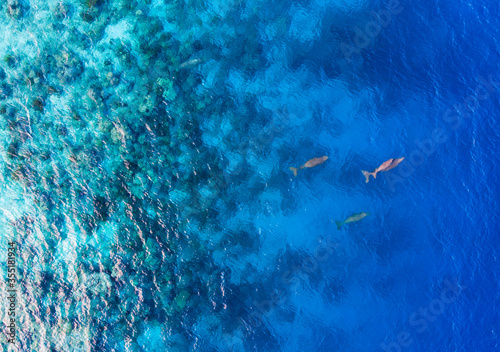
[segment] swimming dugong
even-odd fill
[[[392,169],[399,165],[404,159],[404,157],[396,159],[390,159],[386,161],[383,163],[372,172],[371,173],[367,171],[363,170],[362,171],[363,174],[366,178],[366,183],[370,182],[369,181],[369,176],[372,175],[376,180],[376,176],[378,172],[383,171],[387,171]]]
[[[294,176],[297,176],[297,172],[299,169],[310,168],[314,167],[321,164],[327,160],[328,158],[328,156],[323,156],[321,157],[317,157],[309,160],[304,164],[301,166],[297,168],[292,167],[288,168],[294,173]]]

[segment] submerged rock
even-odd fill
[[[24,15],[28,8],[28,4],[21,0],[9,0],[7,3],[7,11],[8,15],[17,20],[21,19]]]
[[[186,306],[189,300],[190,296],[189,292],[186,290],[182,290],[176,297],[174,301],[178,308],[178,309],[183,310]]]

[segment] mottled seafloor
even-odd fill
[[[499,176],[500,10],[495,1],[267,1],[259,0],[151,1],[75,0],[71,1],[5,0],[0,6],[0,201],[1,320],[0,351],[444,351],[499,351]],[[16,343],[7,343],[7,248],[10,241],[17,242]],[[373,170],[386,159],[406,157],[399,167],[365,183],[361,170]],[[315,168],[300,170],[296,178],[289,169],[324,154],[330,159]],[[338,230],[335,222],[358,212],[371,214]]]

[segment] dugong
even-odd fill
[[[314,167],[321,164],[327,160],[328,158],[328,156],[323,156],[321,157],[317,157],[309,160],[304,164],[301,166],[297,168],[292,167],[288,168],[294,173],[294,176],[297,176],[297,172],[299,169],[310,168]]]
[[[370,213],[360,212],[362,213],[357,213],[352,215],[345,220],[343,221],[335,221],[338,230],[345,224],[355,222],[360,220],[369,215],[370,215]]]
[[[370,182],[369,181],[369,176],[372,175],[376,180],[376,176],[378,172],[383,171],[387,171],[392,169],[399,165],[404,159],[404,157],[396,159],[390,159],[386,161],[383,163],[372,172],[371,173],[367,171],[363,170],[362,171],[363,174],[366,178],[366,183]]]

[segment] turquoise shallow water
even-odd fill
[[[495,351],[499,349],[498,240],[499,227],[498,128],[499,88],[498,6],[486,1],[446,3],[438,2],[323,1],[299,2],[237,1],[45,1],[9,0],[1,5],[0,74],[0,215],[2,276],[1,351]],[[399,166],[365,182],[361,169],[371,171],[390,158],[406,157]],[[296,178],[289,169],[324,155],[330,158],[317,167],[300,169]],[[336,223],[362,211],[369,215],[338,229]],[[8,280],[13,267],[15,281]]]

